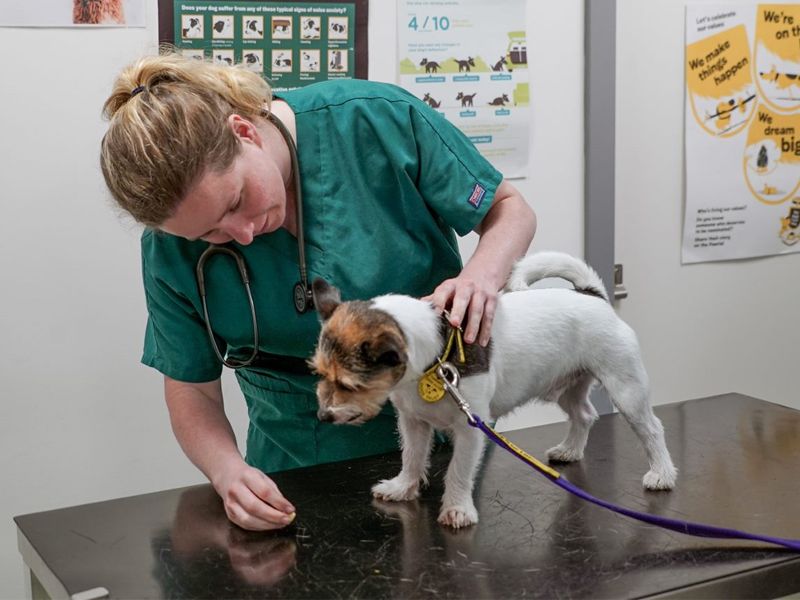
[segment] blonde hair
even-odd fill
[[[239,151],[239,141],[227,124],[227,118],[234,113],[251,120],[258,120],[271,98],[270,86],[261,76],[240,66],[231,67],[182,56],[173,51],[155,56],[146,56],[124,69],[116,79],[112,92],[103,107],[103,116],[111,122],[101,144],[101,167],[107,186],[117,203],[138,221],[152,227],[157,227],[172,214],[193,183],[208,169],[219,172],[229,168]]]

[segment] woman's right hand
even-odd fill
[[[278,529],[289,525],[295,519],[295,508],[281,493],[275,483],[261,471],[249,465],[239,457],[238,462],[234,459],[222,470],[222,474],[212,482],[223,503],[224,508],[229,520],[246,530],[258,531]]]
[[[235,458],[221,470],[221,475],[212,482],[223,503],[224,508],[229,520],[246,530],[259,531],[283,528],[295,519],[295,508],[281,493],[275,483],[261,471],[249,465],[238,456],[238,462]]]
[[[174,433],[186,455],[204,472],[223,501],[226,514],[231,521],[244,529],[258,531],[282,528],[293,521],[295,509],[282,495],[273,481],[261,471],[248,465],[239,452],[233,430],[225,414],[220,379],[202,383],[184,382],[165,377],[165,396]]]

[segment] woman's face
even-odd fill
[[[162,223],[160,229],[168,233],[192,240],[201,239],[210,243],[221,244],[231,241],[244,245],[250,244],[256,236],[276,230],[285,224],[287,213],[286,182],[291,174],[287,170],[287,147],[281,144],[282,138],[270,135],[271,131],[260,128],[234,114],[229,120],[234,132],[239,138],[241,150],[229,168],[223,171],[206,170],[181,201],[173,215]]]

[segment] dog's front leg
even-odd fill
[[[377,498],[392,501],[403,501],[418,498],[421,483],[427,483],[427,473],[428,463],[433,436],[433,430],[430,424],[410,416],[403,411],[398,411],[398,423],[401,436],[402,454],[402,470],[395,478],[381,481],[372,488],[373,495]]]
[[[475,478],[485,444],[485,439],[480,431],[465,424],[456,427],[453,431],[453,453],[445,479],[445,491],[442,502],[442,507],[438,519],[439,523],[452,527],[456,529],[477,523],[478,516],[472,495]]]

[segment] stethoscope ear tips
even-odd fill
[[[311,290],[302,282],[298,282],[294,285],[293,292],[293,299],[295,308],[298,314],[303,314],[314,308],[313,307],[313,295]]]

